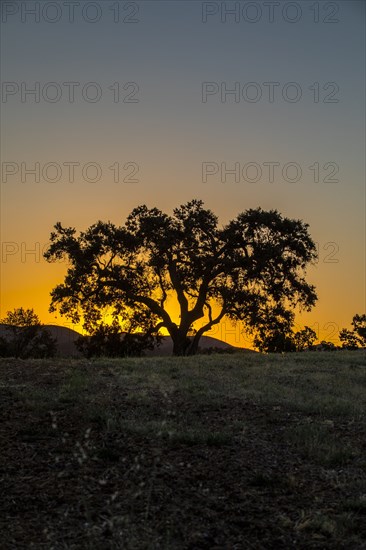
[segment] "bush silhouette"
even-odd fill
[[[4,357],[35,358],[42,358],[55,356],[56,350],[56,341],[42,325],[38,317],[32,309],[17,308],[12,311],[8,311],[6,317],[0,321],[4,326],[5,333],[0,342],[0,355]]]

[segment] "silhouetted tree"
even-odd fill
[[[359,338],[360,345],[363,347],[366,347],[366,314],[361,314],[363,315],[356,314],[353,318],[352,323],[353,329]]]
[[[294,319],[294,315],[292,311],[282,311],[281,308],[273,307],[262,316],[261,319],[258,319],[256,325],[248,327],[247,332],[254,335],[253,343],[256,349],[262,352],[271,353],[276,353],[296,351],[296,347],[293,338],[293,333],[292,328]]]
[[[342,329],[339,334],[339,338],[342,344],[342,348],[350,350],[355,350],[359,348],[359,339],[356,334],[352,331],[346,329]]]
[[[51,311],[58,310],[77,323],[83,315],[85,329],[101,320],[105,307],[123,322],[127,333],[138,327],[148,334],[156,334],[164,327],[172,337],[174,355],[196,354],[201,336],[226,316],[242,321],[251,327],[259,326],[273,310],[285,317],[297,306],[310,310],[317,298],[314,287],[306,282],[304,277],[307,265],[316,259],[316,247],[308,232],[308,225],[299,220],[287,219],[275,210],[249,209],[220,229],[217,217],[197,199],[175,209],[173,215],[168,215],[155,208],[150,209],[143,205],[134,209],[123,226],[117,227],[111,223],[98,222],[77,236],[74,228],[64,228],[59,222],[51,234],[51,244],[44,257],[50,262],[65,257],[69,260],[69,267],[63,284],[58,285],[52,292]],[[180,311],[179,324],[172,318],[167,309],[167,301],[172,295],[177,299]],[[203,318],[205,323],[191,336],[194,323]]]
[[[294,342],[296,347],[296,351],[303,351],[307,348],[311,348],[317,338],[316,332],[306,325],[303,329],[295,333],[293,337]]]
[[[255,329],[256,334],[254,340],[254,344],[259,351],[276,353],[287,352],[300,352],[306,349],[311,349],[317,337],[314,330],[307,326],[303,329],[297,332],[293,332],[293,321],[294,317],[292,313],[287,319],[275,318],[268,324]]]
[[[87,357],[98,357],[102,356],[111,357],[122,357],[133,356],[138,357],[144,355],[145,350],[153,350],[155,346],[160,343],[160,339],[158,335],[154,335],[142,333],[123,333],[122,329],[116,318],[111,324],[100,323],[89,335],[81,336],[75,342],[76,347]]]
[[[338,350],[338,347],[332,342],[322,340],[317,346],[314,346],[315,350],[322,351],[334,351]]]
[[[42,358],[55,356],[56,350],[56,342],[49,333],[42,325],[38,317],[32,309],[17,308],[12,311],[8,311],[6,317],[0,321],[0,323],[4,325],[7,336],[2,338],[0,349],[0,353],[4,356],[11,356],[23,358]]]
[[[343,348],[351,350],[366,347],[366,314],[361,314],[363,315],[355,314],[352,321],[353,331],[344,328],[340,331],[339,336]]]
[[[13,327],[39,327],[41,324],[39,318],[33,309],[26,309],[22,308],[16,308],[12,311],[8,311],[6,316],[1,322],[9,325]]]

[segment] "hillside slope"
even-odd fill
[[[57,342],[57,356],[62,357],[80,357],[81,353],[76,349],[75,342],[80,335],[77,331],[64,326],[54,325],[43,325],[43,327],[49,331],[53,338],[55,338]],[[244,348],[236,348],[221,340],[207,336],[203,336],[200,341],[200,350],[206,350],[209,348],[215,348],[219,350],[232,350],[236,349],[242,351],[256,353],[252,350]],[[172,355],[173,347],[173,343],[170,336],[164,336],[160,346],[152,351],[147,351],[145,356],[165,356]],[[8,338],[9,332],[7,329],[7,325],[0,325],[0,337]]]

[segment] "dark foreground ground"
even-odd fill
[[[0,361],[0,549],[217,549],[366,548],[366,464],[365,413],[366,377],[365,354],[356,352],[290,354],[286,356],[243,355],[198,357],[186,359],[86,360]]]

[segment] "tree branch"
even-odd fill
[[[162,291],[162,298],[160,301],[160,305],[163,309],[166,299],[167,299],[167,295],[166,291],[164,287],[164,283],[162,278],[160,268],[158,268],[158,275],[160,287]]]
[[[190,317],[191,323],[203,316],[203,308],[206,302],[208,286],[209,282],[209,279],[206,275],[203,279],[199,289],[197,300],[195,305],[190,312]]]
[[[198,330],[193,339],[191,343],[190,348],[193,352],[194,354],[197,349],[199,341],[202,335],[206,332],[213,326],[221,321],[221,319],[225,316],[226,312],[226,310],[225,305],[224,305],[220,313],[216,318],[211,320]]]
[[[172,261],[168,267],[170,277],[173,287],[177,294],[178,301],[180,305],[181,313],[181,318],[184,318],[188,311],[188,302],[187,298],[184,293],[181,283],[178,276],[175,264],[177,262]]]
[[[162,307],[160,306],[158,302],[153,299],[149,297],[136,294],[128,293],[128,299],[145,305],[155,314],[162,319],[165,325],[169,332],[176,332],[177,328],[176,324],[172,322],[171,318],[167,311]],[[126,290],[117,284],[119,283],[115,281],[110,282],[106,281],[100,283],[104,286],[108,286],[114,288],[118,288],[123,291]]]

